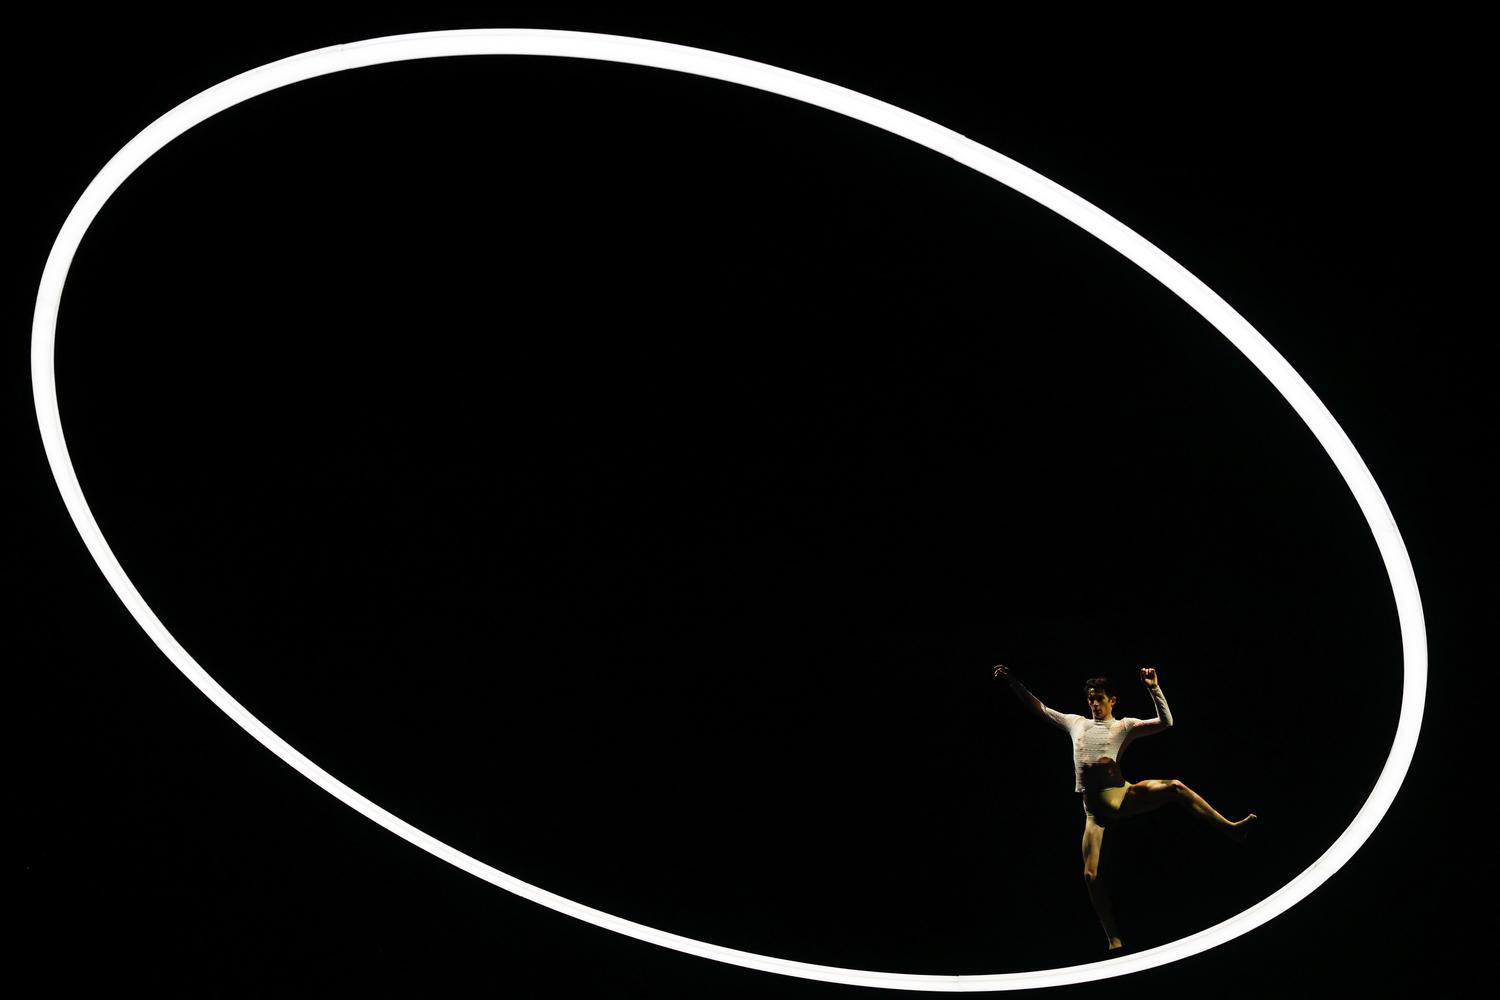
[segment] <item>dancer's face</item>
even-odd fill
[[[1092,718],[1098,720],[1111,719],[1114,705],[1117,699],[1108,695],[1102,690],[1098,688],[1088,688],[1087,698]]]

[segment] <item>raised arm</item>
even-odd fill
[[[1137,735],[1148,735],[1164,731],[1172,727],[1173,723],[1172,714],[1160,687],[1156,670],[1152,668],[1142,668],[1140,673],[1142,682],[1146,687],[1156,707],[1157,715],[1154,719],[1137,721],[1133,728],[1133,733]]]
[[[994,677],[1006,680],[1012,691],[1030,711],[1042,720],[1066,729],[1067,725],[1066,719],[1059,713],[1047,707],[1028,690],[1019,680],[1012,676],[1004,664],[994,666]]]

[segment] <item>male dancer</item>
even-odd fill
[[[1107,678],[1091,678],[1084,684],[1091,717],[1060,713],[1042,704],[1002,664],[994,667],[994,677],[1006,679],[1014,693],[1034,714],[1068,732],[1074,744],[1075,791],[1080,794],[1086,818],[1083,840],[1084,877],[1090,898],[1112,951],[1122,948],[1111,905],[1098,873],[1104,831],[1110,824],[1176,802],[1237,841],[1244,842],[1257,817],[1253,812],[1238,822],[1229,821],[1181,781],[1152,779],[1132,784],[1124,780],[1117,763],[1124,750],[1135,738],[1164,731],[1172,726],[1173,718],[1153,668],[1141,668],[1140,676],[1155,704],[1158,716],[1150,720],[1114,717],[1113,709],[1117,699]]]

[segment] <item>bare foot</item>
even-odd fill
[[[1231,824],[1230,828],[1226,831],[1230,837],[1238,842],[1243,843],[1248,839],[1253,825],[1258,819],[1257,814],[1251,813],[1239,822]]]

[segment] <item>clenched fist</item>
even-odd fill
[[[1141,669],[1140,674],[1142,682],[1149,688],[1156,688],[1158,684],[1156,669],[1147,667]]]

